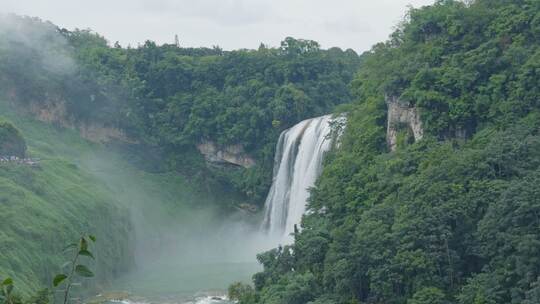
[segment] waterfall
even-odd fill
[[[281,133],[276,149],[272,186],[266,199],[263,228],[273,236],[286,237],[294,231],[294,225],[299,223],[306,209],[306,204],[309,197],[309,188],[314,186],[315,182],[322,170],[323,155],[331,148],[331,139],[328,138],[331,131],[330,123],[332,120],[330,115],[306,120]]]

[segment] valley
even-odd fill
[[[409,7],[386,40],[359,54],[353,49],[323,46],[314,40],[285,37],[276,47],[261,43],[257,49],[226,50],[219,47],[184,47],[176,34],[174,43],[143,42],[124,47],[89,29],[69,29],[38,18],[12,14],[0,15],[0,304],[113,303],[136,304],[236,303],[241,304],[532,304],[540,302],[540,86],[540,2],[533,0],[440,0],[419,8]]]

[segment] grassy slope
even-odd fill
[[[127,210],[121,206],[104,183],[98,180],[78,165],[69,155],[92,148],[69,132],[59,132],[50,127],[27,120],[21,119],[3,107],[1,117],[11,121],[19,127],[28,141],[31,156],[42,158],[40,168],[17,165],[0,165],[0,276],[13,276],[21,292],[26,293],[44,286],[63,263],[62,248],[82,233],[89,232],[97,235],[99,239],[97,254],[97,269],[100,282],[105,282],[112,277],[113,273],[126,267],[130,264],[129,254],[129,235],[131,229]],[[61,143],[74,143],[74,147],[71,151]]]
[[[4,103],[0,101],[0,117],[12,122],[21,130],[27,141],[31,158],[42,158],[40,169],[12,165],[0,167],[0,277],[7,275],[13,276],[20,291],[25,293],[43,286],[64,262],[61,252],[64,245],[86,230],[98,236],[96,252],[98,256],[97,269],[101,285],[132,264],[133,251],[133,227],[129,220],[143,213],[148,220],[163,220],[164,213],[171,219],[188,221],[186,210],[195,206],[209,206],[216,198],[194,191],[194,187],[186,179],[172,173],[152,174],[137,169],[128,163],[118,154],[81,139],[76,132],[48,125],[19,114]],[[201,218],[190,218],[199,222]]]

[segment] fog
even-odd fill
[[[79,147],[71,147],[67,141],[57,148],[58,155],[76,163],[85,171],[89,172],[112,192],[111,202],[129,214],[131,225],[132,252],[126,252],[126,257],[133,256],[135,263],[129,273],[122,275],[109,290],[124,290],[139,296],[156,297],[185,297],[207,290],[223,290],[234,281],[249,281],[252,274],[261,269],[256,260],[257,254],[277,246],[278,241],[269,239],[259,228],[260,218],[256,215],[223,207],[226,203],[215,196],[196,191],[197,187],[189,179],[170,172],[150,173],[129,162],[122,150],[96,145],[93,149],[81,151]],[[5,62],[15,65],[11,69],[25,69],[24,74],[38,78],[43,70],[47,72],[46,77],[58,75],[64,79],[78,69],[65,38],[56,31],[56,27],[51,24],[36,23],[32,18],[22,18],[9,15],[0,15],[0,55],[7,56]],[[37,64],[29,64],[19,58],[31,58]],[[1,80],[10,76],[0,75]]]
[[[113,289],[125,290],[141,296],[160,299],[182,297],[202,291],[215,290],[223,290],[234,281],[250,282],[251,276],[261,269],[256,260],[256,255],[279,245],[281,239],[272,239],[260,229],[260,217],[243,211],[227,212],[218,206],[221,202],[200,193],[178,193],[179,189],[172,188],[167,185],[160,189],[156,183],[162,182],[162,177],[157,178],[154,174],[142,174],[121,159],[123,155],[108,151],[87,155],[82,159],[82,165],[87,168],[114,191],[119,202],[130,210],[135,238],[135,267],[132,272],[121,278],[114,284]]]
[[[5,50],[9,49],[26,53],[39,59],[40,63],[40,67],[53,74],[64,75],[73,73],[76,68],[75,60],[70,56],[68,44],[63,36],[56,34],[56,26],[51,23],[43,24],[46,26],[37,27],[30,16],[23,18],[10,14],[0,14],[0,50]]]

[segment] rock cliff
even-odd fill
[[[123,130],[113,127],[104,125],[103,123],[95,122],[87,122],[75,121],[69,117],[66,109],[65,102],[48,100],[48,101],[37,103],[32,103],[30,107],[30,111],[38,120],[49,123],[58,124],[64,127],[78,130],[81,136],[82,137],[90,141],[98,143],[104,143],[116,140],[125,142],[134,143],[133,140],[129,139]]]
[[[385,100],[388,108],[387,131],[387,144],[391,151],[395,151],[397,147],[398,136],[398,132],[407,128],[413,136],[415,141],[422,139],[424,134],[420,113],[417,107],[411,105],[410,103],[401,101],[399,98],[392,96],[386,96]]]
[[[197,148],[201,154],[203,154],[207,162],[212,164],[221,165],[231,165],[240,166],[245,168],[249,168],[255,165],[255,160],[246,154],[242,145],[237,144],[237,145],[224,146],[222,147],[218,145],[211,141],[204,141],[197,145]]]

